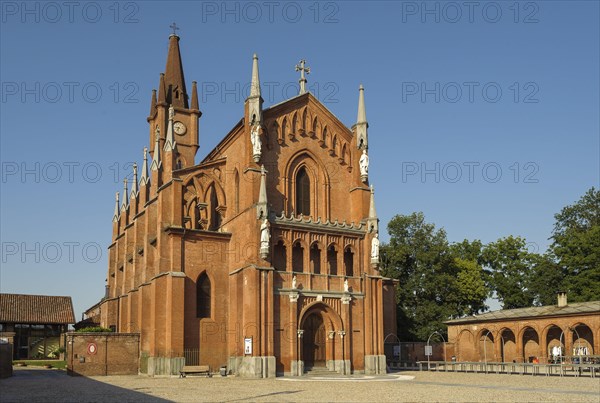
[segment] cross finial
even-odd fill
[[[176,30],[178,30],[181,28],[177,27],[177,26],[175,22],[174,22],[169,26],[173,31],[172,35],[175,35],[176,37]]]
[[[304,94],[306,91],[306,86],[307,80],[305,77],[305,73],[308,74],[310,73],[310,67],[305,67],[306,61],[307,60],[303,59],[299,61],[299,64],[295,66],[295,71],[300,71],[300,77],[299,81],[300,85],[299,95]]]

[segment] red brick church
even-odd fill
[[[350,129],[307,90],[304,60],[296,68],[301,74],[299,95],[278,104],[264,108],[260,85],[257,55],[252,59],[251,88],[240,120],[198,164],[194,160],[199,147],[199,108],[197,83],[193,81],[190,93],[185,81],[177,34],[170,37],[166,68],[152,94],[149,116],[149,153],[145,150],[141,169],[134,168],[133,180],[116,199],[108,268],[106,297],[86,313],[99,316],[101,325],[123,332],[141,332],[141,372],[151,374],[176,374],[191,352],[198,351],[199,365],[210,365],[213,370],[225,365],[238,376],[271,377],[278,375],[299,375],[314,369],[339,373],[385,373],[384,337],[396,331],[394,282],[379,275],[378,220],[374,203],[374,191],[368,180],[368,132],[363,87],[359,88],[357,121]]]

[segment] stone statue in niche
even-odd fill
[[[378,233],[375,233],[371,243],[371,263],[378,263],[379,261],[379,248],[380,242],[378,238]]]
[[[363,150],[359,161],[359,165],[361,176],[362,181],[363,179],[363,183],[368,178],[369,158],[367,154],[366,150]]]
[[[266,259],[268,255],[270,244],[270,226],[269,221],[265,218],[262,223],[260,229],[260,252],[261,258]]]
[[[256,124],[252,127],[251,132],[251,140],[253,152],[253,158],[255,162],[259,162],[261,154],[262,142],[260,138],[259,129],[259,125]]]

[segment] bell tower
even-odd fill
[[[159,132],[159,146],[162,152],[169,153],[169,162],[162,168],[169,178],[171,171],[195,165],[195,156],[199,147],[199,120],[201,113],[199,109],[197,83],[193,80],[191,95],[187,91],[179,45],[180,38],[175,32],[178,28],[174,23],[171,27],[174,31],[169,37],[169,45],[165,72],[160,74],[158,90],[158,97],[156,89],[152,91],[150,113],[147,119],[149,123],[149,144],[154,146],[156,133]],[[149,153],[154,160],[154,150]],[[172,139],[166,138],[172,132]]]

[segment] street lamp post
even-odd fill
[[[445,344],[446,342],[446,341],[442,334],[440,332],[436,331],[435,331],[429,335],[427,342],[427,347],[430,347],[430,340],[433,335],[436,334],[441,337]],[[428,371],[430,368],[430,356],[431,355],[427,354],[428,366]],[[444,344],[444,362],[446,362],[446,349]],[[431,352],[429,351],[425,352],[427,353]]]

